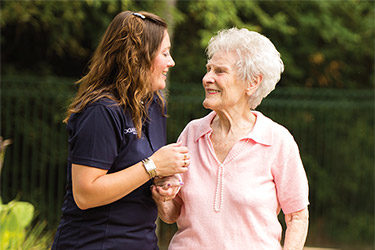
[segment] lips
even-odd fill
[[[215,94],[221,92],[221,91],[214,89],[206,89],[206,92],[209,94]]]

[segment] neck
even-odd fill
[[[246,107],[247,108],[237,109],[225,110],[215,111],[217,115],[212,123],[212,128],[216,133],[220,132],[223,136],[232,135],[244,135],[249,133],[252,129],[254,125],[256,120],[256,116],[251,112],[250,108]]]

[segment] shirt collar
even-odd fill
[[[211,123],[215,116],[216,116],[216,112],[213,111],[201,119],[201,122],[199,128],[198,126],[198,131],[196,131],[195,136],[196,134],[195,140],[196,142],[200,138],[207,134],[212,132]]]
[[[271,124],[270,119],[266,117],[261,113],[257,111],[251,111],[257,118],[254,126],[251,132],[241,140],[246,139],[252,140],[258,143],[270,146],[272,143],[273,133]],[[202,118],[201,122],[201,126],[199,126],[196,136],[195,141],[197,141],[202,137],[207,134],[212,132],[211,123],[215,116],[216,116],[216,112],[212,111],[206,116]]]
[[[257,118],[254,126],[252,130],[248,135],[246,138],[250,139],[258,143],[270,146],[271,144],[272,146],[273,138],[272,121],[261,113],[257,111],[252,111],[252,112]]]

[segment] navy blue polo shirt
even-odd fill
[[[166,143],[166,119],[162,116],[156,96],[148,110],[150,120],[144,123],[142,137],[138,139],[136,130],[131,118],[130,113],[126,112],[112,100],[104,98],[86,107],[81,113],[71,115],[67,127],[69,135],[69,151],[67,173],[67,188],[62,209],[62,217],[57,231],[52,249],[87,249],[91,250],[102,249],[123,249],[152,250],[157,249],[157,238],[155,233],[157,213],[157,208],[151,196],[150,186],[152,182],[151,180],[116,202],[106,205],[85,210],[79,209],[73,199],[72,190],[71,168],[72,163],[104,169],[110,173],[119,171],[133,165],[151,155]]]

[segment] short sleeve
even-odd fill
[[[190,124],[188,124],[181,133],[177,140],[177,142],[178,142],[182,143],[183,146],[187,146],[187,137],[188,131],[187,133]],[[175,203],[176,202],[180,205],[184,204],[183,203],[183,201],[180,195],[181,195],[181,191],[180,193],[179,191],[174,199]],[[183,183],[184,181],[184,174],[180,174],[180,179]]]
[[[282,151],[279,155],[278,160],[279,164],[275,164],[273,170],[274,179],[276,186],[278,199],[281,207],[284,213],[287,214],[299,211],[305,208],[309,204],[308,197],[308,183],[306,175],[300,156],[299,152],[298,147],[291,134],[286,143],[283,143],[282,147]]]
[[[184,129],[179,136],[177,140],[177,142],[181,142],[183,146],[186,146],[187,144],[187,136],[188,132],[187,132],[189,125],[189,123]]]
[[[118,154],[119,147],[121,140],[121,123],[118,114],[108,106],[100,104],[87,107],[83,112],[78,114],[70,119],[71,124],[68,124],[68,128],[70,136],[69,140],[70,152],[70,159],[73,164],[79,164],[108,170],[113,164]]]

